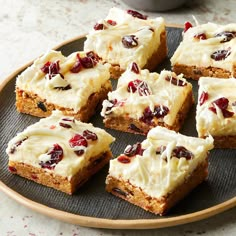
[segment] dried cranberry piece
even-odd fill
[[[213,106],[209,107],[208,109],[216,114],[217,112],[215,107]]]
[[[180,146],[176,146],[173,151],[172,153],[174,154],[172,155],[178,158],[184,157],[185,158],[188,160],[192,159],[194,157],[193,153],[185,148],[186,147]]]
[[[222,111],[224,118],[229,118],[233,116],[234,114],[235,113],[227,110],[222,110]]]
[[[143,81],[138,85],[138,92],[140,96],[147,96],[151,94],[151,92],[149,88],[147,83]]]
[[[169,108],[165,106],[155,106],[153,114],[156,118],[161,118],[167,115],[169,111]]]
[[[55,75],[59,74],[60,67],[59,65],[59,61],[53,62],[48,61],[48,62],[44,64],[44,65],[41,69],[44,73],[49,75],[49,79],[53,79],[51,78],[55,76]],[[62,77],[63,79],[63,75],[61,75]]]
[[[83,69],[84,68],[92,68],[96,65],[99,60],[99,59],[98,55],[91,51],[87,53],[86,52],[86,56],[82,58],[81,58],[79,54],[77,54],[77,59],[75,63],[71,69],[70,71],[73,73],[77,73]]]
[[[94,141],[98,139],[97,135],[95,135],[97,134],[93,132],[88,130],[84,130],[83,132],[83,136],[88,140],[93,140]]]
[[[100,23],[96,23],[93,28],[95,29],[93,30],[103,30],[104,28],[104,24]]]
[[[145,81],[140,80],[136,79],[138,80],[130,81],[128,84],[127,91],[130,92],[134,93],[138,90],[139,95],[142,96],[147,96],[151,94],[151,93],[147,84]]]
[[[51,63],[49,60],[48,63],[47,61],[41,69],[43,73],[48,74],[49,72],[49,68],[51,64]]]
[[[114,26],[118,23],[115,21],[111,20],[107,20],[107,23],[113,26]]]
[[[208,100],[209,96],[207,92],[203,91],[199,99],[199,102],[200,106],[204,104],[206,100],[207,101]]]
[[[222,43],[227,42],[236,37],[236,32],[232,31],[224,31],[222,32],[221,32],[215,35],[215,37],[220,37],[224,36],[223,40],[219,41]]]
[[[204,33],[201,33],[194,35],[194,38],[202,40],[206,40],[207,38],[206,34]]]
[[[111,113],[111,109],[118,103],[117,99],[113,99],[115,100],[109,100],[109,104],[110,103],[106,108],[105,114],[107,115],[107,114]]]
[[[56,164],[57,164],[62,160],[63,156],[63,150],[59,144],[54,144],[52,148],[48,151],[49,152],[46,154],[51,156],[49,161],[43,162],[42,160],[39,164],[42,168],[53,169],[54,169]]]
[[[70,70],[72,73],[79,73],[77,72],[81,71],[82,67],[82,65],[80,61],[81,60],[77,60],[73,66]]]
[[[158,118],[162,118],[168,114],[169,110],[169,108],[163,105],[157,105],[159,106],[155,106],[153,113],[150,108],[150,107],[145,108],[144,113],[143,111],[143,115],[140,119],[140,121],[142,121],[148,124],[151,124],[154,117]]]
[[[222,110],[221,108],[222,113],[224,117],[224,118],[228,118],[233,116],[234,114],[234,112],[229,111],[225,109]],[[212,106],[213,107],[209,107],[208,109],[216,114],[217,112],[216,108]]]
[[[223,97],[222,97],[212,102],[215,104],[221,109],[224,110],[222,109],[227,109],[229,101],[227,98]]]
[[[9,166],[8,169],[9,171],[15,173],[13,172],[17,172],[17,169],[15,167],[11,166]]]
[[[133,10],[127,10],[127,13],[133,16],[134,17],[136,17],[140,19],[146,20],[147,18],[148,17],[142,14],[137,11]]]
[[[35,174],[31,174],[31,178],[35,180],[39,179],[37,178],[39,177]]]
[[[101,59],[100,58],[97,54],[92,51],[90,51],[86,53],[86,56],[92,59],[96,62],[97,62]]]
[[[62,122],[60,122],[59,121],[59,125],[65,128],[70,128],[73,127],[69,124],[68,123],[69,121],[70,122],[74,123],[74,119],[66,118],[62,118]],[[63,121],[67,122],[67,123],[64,123]]]
[[[21,145],[24,141],[28,139],[28,137],[27,137],[23,139],[18,141],[12,146],[10,150],[10,154],[13,154],[15,152],[17,147]]]
[[[88,145],[87,141],[83,136],[79,134],[75,134],[69,141],[69,144],[71,148],[76,148],[76,150],[74,152],[79,156],[81,156],[84,152],[84,148],[79,149],[78,147],[82,146],[83,147],[87,147]]]
[[[157,147],[156,152],[156,154],[161,154],[165,151],[166,147],[167,146],[162,146],[164,145]]]
[[[71,125],[65,123],[59,122],[59,125],[62,127],[67,128],[71,128]]]
[[[150,124],[152,123],[152,119],[154,118],[153,112],[151,111],[150,107],[146,107],[143,113],[143,115],[140,119],[140,121],[144,122],[145,123]]]
[[[142,155],[144,150],[142,149],[141,144],[142,143],[137,142],[139,143],[137,143],[133,145],[129,145],[125,148],[124,153],[126,156],[131,157],[137,155]]]
[[[87,147],[87,145],[88,145],[86,140],[83,136],[79,134],[75,134],[69,141],[70,146],[73,148],[77,146],[82,146]]]
[[[164,79],[174,85],[178,86],[182,86],[180,87],[185,86],[188,84],[186,82],[182,80],[171,76],[168,76]]]
[[[138,85],[143,81],[137,80],[133,81],[130,81],[128,84],[127,90],[128,92],[132,92],[132,93],[136,92]]]
[[[211,54],[211,58],[215,60],[216,61],[225,60],[231,53],[231,51],[229,50],[218,50],[216,51]]]
[[[134,62],[133,62],[131,67],[131,71],[137,74],[139,74],[140,73],[138,65]]]
[[[74,119],[68,118],[62,118],[63,121],[72,122],[74,123],[76,121]]]
[[[218,106],[221,110],[224,117],[224,118],[228,118],[233,116],[234,114],[235,113],[227,110],[229,102],[229,100],[227,98],[223,97],[220,98],[212,102],[212,106],[208,108],[210,109],[208,110],[210,110],[215,113],[217,113],[216,108],[215,109],[214,104]]]
[[[93,68],[94,66],[94,62],[92,58],[90,57],[82,57],[84,58],[80,58],[80,61],[83,67],[86,68]]]
[[[189,22],[185,22],[184,27],[184,31],[185,33],[188,29],[193,27],[193,25]]]
[[[124,155],[120,156],[117,158],[118,161],[124,164],[127,164],[131,162],[130,158]]]
[[[138,38],[134,35],[125,35],[127,36],[123,36],[122,39],[122,43],[125,48],[133,48],[137,46],[138,44],[138,40],[137,42]]]

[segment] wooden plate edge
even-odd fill
[[[215,206],[208,208],[204,210],[180,216],[158,219],[147,219],[127,220],[129,219],[122,220],[118,220],[102,218],[98,218],[78,215],[51,208],[39,203],[33,201],[23,196],[10,188],[0,181],[0,190],[13,199],[19,203],[37,212],[45,215],[68,223],[81,225],[82,226],[97,228],[123,229],[145,229],[162,228],[166,227],[179,225],[197,221],[208,218],[222,212],[227,210],[236,206],[236,197],[233,198]]]

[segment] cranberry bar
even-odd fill
[[[69,194],[73,193],[94,174],[99,171],[102,167],[108,163],[112,155],[109,146],[115,139],[102,129],[93,127],[92,124],[83,123],[70,116],[63,115],[61,111],[53,111],[51,116],[42,119],[38,122],[28,127],[22,132],[12,139],[9,143],[6,151],[9,156],[9,170],[14,174],[16,174],[46,186],[51,187]]]
[[[191,23],[187,22],[185,25],[185,29],[183,35],[183,40],[175,52],[171,59],[172,69],[178,74],[183,73],[186,78],[198,79],[201,77],[213,77],[225,78],[236,77],[236,24],[220,25],[210,23],[199,25],[193,27]]]
[[[209,150],[213,148],[213,140],[211,136],[206,139],[185,136],[162,127],[156,127],[149,132],[146,139],[141,143],[137,143],[133,145],[128,145],[123,154],[116,158],[110,161],[109,173],[106,179],[106,190],[119,197],[127,201],[155,214],[163,215],[167,213],[171,207],[172,207],[198,185],[205,180],[208,174],[208,156]]]
[[[150,19],[146,16],[136,11],[130,10],[125,11],[117,8],[111,8],[108,15],[105,19],[100,21],[95,24],[94,28],[87,36],[84,47],[86,51],[95,51],[103,61],[111,64],[111,72],[112,78],[118,78],[131,62],[135,61],[141,68],[145,68],[152,70],[167,56],[166,33],[165,28],[164,19],[160,17],[154,19]]]
[[[104,100],[101,114],[104,118],[105,127],[128,132],[146,135],[151,128],[158,126],[163,126],[170,129],[178,131],[181,127],[187,114],[194,102],[192,91],[192,85],[185,80],[181,75],[178,76],[172,72],[164,70],[159,74],[154,72],[150,73],[147,69],[141,70],[134,61],[128,68],[119,79],[116,90],[109,92],[107,100]]]
[[[24,113],[40,117],[48,117],[54,109],[60,110],[66,115],[71,115],[80,120],[85,122],[89,120],[101,103],[107,97],[107,93],[111,90],[110,73],[109,71],[110,65],[101,63],[98,56],[91,51],[89,52],[76,52],[66,57],[57,51],[50,51],[39,58],[21,74],[17,77],[16,84],[16,106],[18,111]]]
[[[236,148],[236,87],[236,82],[235,78],[230,78],[226,80],[222,78],[214,78],[214,79],[207,77],[201,77],[199,81],[199,95],[197,107],[196,121],[196,125],[198,133],[198,136],[204,138],[210,135],[214,137],[214,143],[215,147],[220,148]]]

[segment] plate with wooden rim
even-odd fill
[[[8,195],[20,203],[38,212],[57,219],[71,223],[89,227],[127,229],[142,229],[167,227],[197,221],[214,215],[236,206],[236,150],[232,149],[215,149],[210,153],[209,160],[209,176],[206,181],[193,190],[187,197],[180,202],[165,216],[157,216],[112,195],[105,191],[105,179],[108,172],[108,166],[104,167],[101,171],[91,178],[78,192],[71,196],[61,192],[38,184],[13,174],[8,171],[8,158],[5,151],[9,140],[28,126],[39,120],[39,118],[17,112],[15,106],[15,82],[17,75],[27,67],[30,63],[15,72],[3,82],[0,88],[0,137],[2,144],[0,147],[0,154],[1,158],[0,167],[0,189]],[[132,144],[144,140],[144,136],[129,134],[117,131],[105,129],[116,138],[116,142],[112,146],[112,152],[115,157],[122,153],[127,144]],[[182,38],[182,29],[175,27],[167,27],[168,53],[168,58],[155,70],[159,72],[163,69],[170,69],[170,59]],[[68,55],[75,51],[83,50],[84,37],[79,37],[66,42],[57,47],[57,50],[61,50],[64,55]],[[196,106],[194,106],[190,112],[180,132],[187,135],[196,136],[195,112]],[[104,128],[100,114],[96,114],[91,121],[95,126]],[[196,81],[190,81],[193,85],[195,101],[197,98],[198,85]]]

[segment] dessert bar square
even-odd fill
[[[166,35],[164,19],[160,17],[154,19],[150,19],[146,16],[138,12],[131,10],[126,11],[116,8],[111,8],[107,17],[95,24],[94,29],[90,31],[85,42],[84,47],[85,51],[95,51],[103,61],[111,64],[111,78],[118,78],[126,69],[129,64],[134,61],[142,68],[146,68],[152,71],[167,55]]]
[[[150,73],[147,69],[141,70],[134,61],[119,78],[116,90],[109,92],[107,100],[104,100],[101,114],[104,118],[104,122],[106,127],[123,131],[128,132],[146,135],[151,128],[158,126],[163,126],[176,131],[180,130],[181,127],[187,114],[194,102],[192,91],[192,85],[185,80],[181,75],[178,76],[172,72],[164,70],[159,74],[154,72]]]
[[[205,180],[208,174],[208,158],[209,150],[213,148],[213,140],[211,136],[205,139],[186,136],[167,129],[163,127],[155,127],[147,134],[147,139],[142,142],[127,146],[123,154],[110,161],[109,173],[106,179],[106,190],[119,197],[127,201],[155,214],[164,215],[179,201],[185,197],[188,193]]]
[[[73,193],[94,174],[99,171],[102,167],[108,163],[112,155],[109,146],[115,140],[112,136],[100,128],[96,128],[91,124],[83,123],[70,116],[63,115],[61,111],[54,110],[51,116],[42,119],[38,122],[28,127],[22,132],[12,139],[9,143],[6,151],[9,156],[9,170],[14,174],[16,174],[46,186],[51,187],[69,194]]]
[[[102,102],[107,96],[108,91],[111,91],[110,73],[109,71],[110,65],[101,63],[98,56],[92,52],[76,52],[66,57],[62,55],[60,51],[50,51],[39,58],[29,67],[17,77],[16,84],[16,106],[18,111],[24,113],[40,117],[48,117],[54,109],[60,110],[66,115],[70,115],[84,122],[88,121]]]
[[[172,68],[174,72],[178,74],[183,73],[186,78],[198,79],[201,77],[213,77],[225,78],[236,77],[236,24],[220,25],[210,23],[199,25],[193,27],[188,21],[185,25],[185,29],[183,35],[183,40],[178,47],[171,59]]]
[[[222,78],[214,78],[214,79],[207,77],[201,77],[199,81],[199,85],[198,100],[196,118],[196,125],[198,136],[203,138],[211,135],[214,139],[214,144],[216,148],[236,148],[236,87],[236,82],[235,78],[231,78],[226,80]]]

